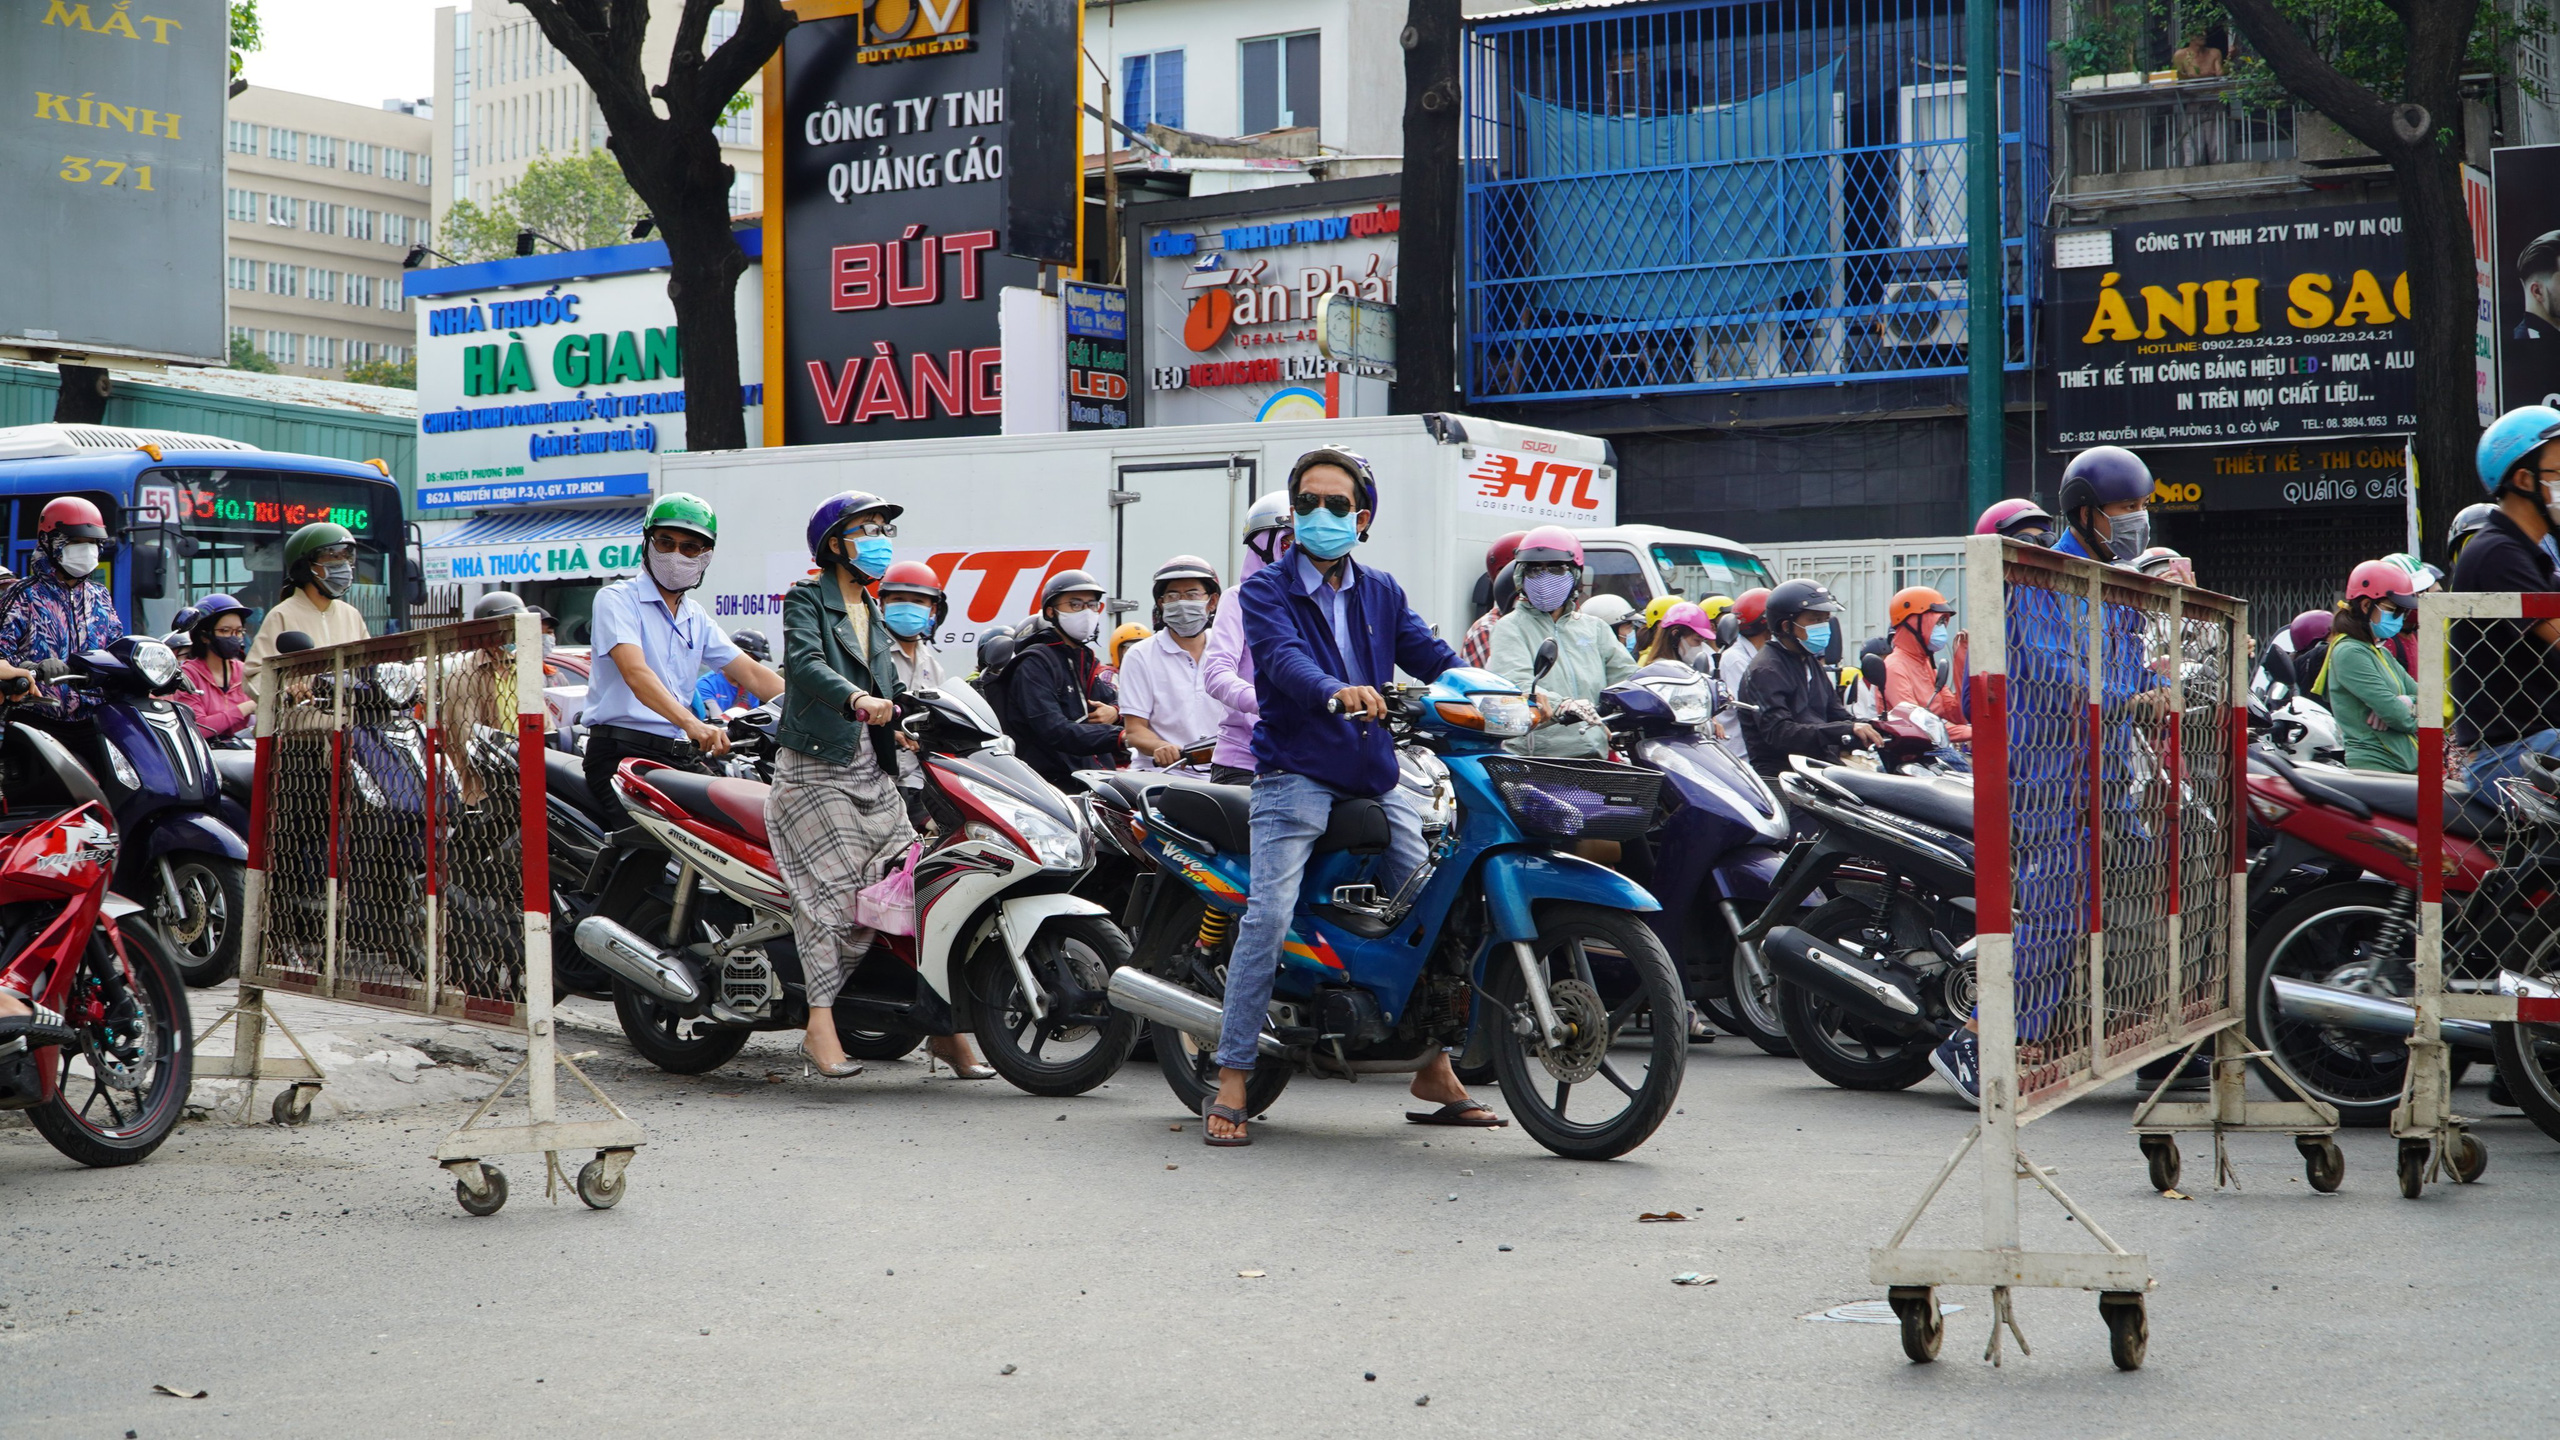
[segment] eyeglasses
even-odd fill
[[[1101,596],[1082,593],[1069,593],[1058,598],[1054,605],[1062,613],[1080,613],[1101,608],[1104,602]]]
[[[351,545],[343,545],[320,550],[313,553],[313,559],[322,564],[352,562],[356,557],[356,548]]]
[[[660,529],[649,537],[652,550],[660,554],[681,554],[688,558],[699,557],[714,548],[712,543],[694,536]]]
[[[894,538],[898,533],[898,527],[893,523],[877,521],[858,521],[847,524],[839,533],[844,538]]]
[[[1320,504],[1334,517],[1346,517],[1353,512],[1354,502],[1348,497],[1338,495],[1319,497],[1311,493],[1301,491],[1291,497],[1292,508],[1298,516],[1311,515]]]

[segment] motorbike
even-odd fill
[[[2302,662],[2292,651],[2270,645],[2252,682],[2252,698],[2264,708],[2272,726],[2271,737],[2276,747],[2296,761],[2338,765],[2344,762],[2343,740],[2327,707],[2303,691]]]
[[[107,793],[60,739],[24,724],[0,723],[0,792],[9,796],[9,813],[0,823],[0,977],[33,1001],[35,1015],[0,1019],[0,1109],[24,1110],[39,1133],[61,1153],[88,1167],[136,1164],[162,1144],[180,1119],[194,1067],[190,1016],[176,956],[137,904],[110,889],[122,846]]]
[[[964,686],[904,699],[897,725],[920,743],[927,805],[939,829],[914,866],[916,935],[881,935],[851,973],[833,1008],[840,1035],[856,1059],[906,1054],[922,1037],[972,1031],[989,1064],[1018,1089],[1051,1097],[1084,1093],[1112,1077],[1136,1040],[1137,1021],[1104,1003],[1108,974],[1129,958],[1128,939],[1100,906],[1067,892],[1092,862],[1094,844],[1078,809],[1019,760],[991,710]],[[673,1073],[702,1074],[734,1058],[753,1031],[801,1030],[808,1023],[804,977],[790,930],[791,898],[774,861],[764,816],[768,786],[732,776],[705,776],[635,757],[622,763],[613,783],[636,828],[674,859],[680,873],[664,908],[647,898],[665,860],[647,855],[624,867],[572,933],[580,951],[614,975],[614,1007],[627,1037],[647,1060]]]
[[[1609,762],[1524,758],[1501,748],[1546,718],[1509,680],[1465,667],[1389,696],[1387,725],[1435,790],[1424,811],[1425,862],[1392,896],[1381,892],[1375,868],[1389,841],[1386,808],[1365,796],[1337,801],[1312,859],[1282,955],[1247,1094],[1246,1114],[1264,1114],[1297,1072],[1343,1077],[1419,1071],[1445,1046],[1460,1046],[1459,1072],[1490,1063],[1514,1117],[1538,1144],[1569,1159],[1611,1159],[1642,1145],[1673,1108],[1689,1047],[1680,975],[1643,915],[1658,906],[1634,881],[1568,852],[1579,839],[1639,839],[1652,812],[1660,774]],[[1095,793],[1096,815],[1144,865],[1133,886],[1132,912],[1142,916],[1133,961],[1111,975],[1111,1004],[1149,1021],[1159,1066],[1180,1107],[1195,1116],[1216,1092],[1225,966],[1250,895],[1250,789],[1147,773],[1115,772]],[[1619,1043],[1642,1042],[1643,1073],[1624,1074]],[[1555,645],[1542,645],[1535,674],[1552,668]]]
[[[113,883],[124,894],[146,898],[153,926],[174,948],[181,979],[194,988],[214,985],[237,974],[244,914],[248,816],[244,804],[226,795],[212,754],[186,709],[163,697],[185,686],[176,654],[157,637],[130,635],[58,663],[59,680],[91,701],[77,717],[27,720],[55,735],[101,779],[114,811],[120,841]]]
[[[1704,731],[1709,717],[1726,706],[1718,684],[1681,662],[1657,661],[1602,692],[1596,705],[1618,755],[1662,776],[1662,799],[1643,847],[1629,850],[1630,868],[1662,905],[1644,917],[1684,973],[1692,999],[1724,1028],[1775,1055],[1793,1055],[1775,1007],[1772,979],[1757,945],[1738,945],[1734,938],[1756,919],[1793,837],[1787,812],[1765,780]]]

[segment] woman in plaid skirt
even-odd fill
[[[899,507],[867,493],[847,491],[820,504],[806,534],[820,573],[793,585],[784,598],[784,690],[774,777],[765,815],[778,868],[793,897],[792,931],[804,971],[809,1017],[801,1051],[815,1072],[837,1079],[861,1073],[862,1066],[846,1056],[835,1027],[832,1004],[875,935],[855,919],[856,896],[902,860],[916,837],[895,782],[897,745],[911,743],[888,728],[902,687],[893,659],[895,641],[868,586],[888,571]],[[992,1076],[962,1037],[936,1037],[931,1050],[965,1079]]]

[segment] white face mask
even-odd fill
[[[76,542],[61,546],[56,564],[63,573],[75,579],[85,578],[98,568],[100,547],[92,542]]]
[[[1679,648],[1679,657],[1682,663],[1694,665],[1704,655],[1708,648],[1703,640],[1689,639],[1681,642]]]
[[[653,580],[663,589],[673,592],[684,592],[696,587],[702,582],[711,558],[709,550],[698,556],[688,557],[678,553],[661,553],[652,548],[646,554],[646,563]]]
[[[1079,643],[1091,643],[1100,633],[1103,622],[1103,614],[1099,609],[1075,612],[1062,612],[1056,618],[1057,629],[1070,639]]]
[[[354,567],[352,562],[342,561],[321,566],[317,574],[316,582],[325,594],[334,599],[344,595],[352,586],[354,579]]]
[[[1166,602],[1159,608],[1163,624],[1179,637],[1189,638],[1198,634],[1209,624],[1211,614],[1208,602],[1201,600],[1175,600]]]

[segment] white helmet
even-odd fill
[[[1579,614],[1597,619],[1606,626],[1614,627],[1636,616],[1635,607],[1624,597],[1610,593],[1599,593],[1585,600],[1578,609]]]
[[[1292,533],[1292,513],[1289,493],[1285,490],[1273,490],[1256,499],[1246,512],[1241,537],[1247,549],[1266,561],[1277,560],[1280,546]],[[1273,536],[1257,545],[1257,540],[1266,536]]]

